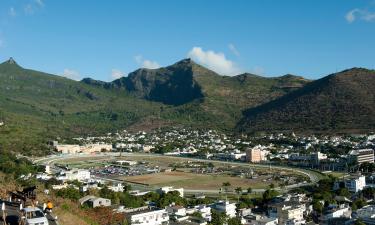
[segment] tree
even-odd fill
[[[270,189],[269,189],[264,192],[262,198],[263,196],[263,202],[265,203],[269,201],[275,197],[279,195],[279,194],[276,190]]]
[[[251,194],[253,190],[251,189],[253,188],[249,187],[247,189],[247,193],[250,194]]]
[[[242,193],[242,188],[241,187],[237,187],[236,189],[235,187],[235,191],[237,194],[238,201],[236,202],[239,202],[239,197]]]
[[[323,210],[323,205],[320,203],[322,202],[316,201],[313,203],[313,208],[317,213],[321,214]]]
[[[242,223],[241,224],[241,219],[237,217],[232,218],[228,219],[227,224],[230,225],[241,225]]]
[[[339,196],[350,197],[351,195],[348,189],[346,188],[341,188],[338,190],[338,194]]]
[[[229,193],[229,187],[231,186],[230,182],[224,182],[222,185],[222,186],[227,194],[228,191]]]
[[[212,210],[211,218],[212,216],[211,223],[213,225],[224,225],[225,222],[226,224],[227,218],[227,217],[225,213],[218,212],[217,210]]]
[[[361,219],[357,219],[354,224],[355,225],[366,225]]]
[[[273,183],[272,183],[269,185],[270,189],[274,189],[275,188],[275,184]]]

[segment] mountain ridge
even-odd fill
[[[352,68],[336,73],[332,74],[312,82],[301,88],[258,107],[250,108],[244,111],[244,117],[237,123],[237,130],[241,132],[248,132],[276,130],[314,130],[318,131],[353,130],[375,130],[375,71],[362,68]]]

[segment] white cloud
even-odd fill
[[[375,12],[371,12],[366,9],[360,9],[356,8],[350,11],[345,15],[345,20],[346,18],[347,22],[352,23],[358,19],[368,22],[372,22],[375,21]]]
[[[200,47],[194,47],[189,51],[188,56],[189,57],[196,62],[220,74],[227,75],[236,75],[242,72],[240,68],[238,68],[236,64],[230,60],[226,59],[224,53],[217,52],[219,53],[210,50],[206,51],[205,51]]]
[[[74,70],[70,69],[64,69],[62,76],[63,76],[70,79],[74,80],[78,80],[77,81],[81,79],[80,73]]]
[[[228,46],[228,47],[232,53],[238,57],[240,56],[240,54],[238,50],[237,49],[234,44],[230,43]]]
[[[40,9],[46,5],[44,4],[43,0],[32,0],[34,1],[29,1],[29,3],[25,5],[24,4],[23,10],[24,8],[24,13],[27,15],[31,15],[35,13],[38,9]]]
[[[118,79],[122,77],[124,77],[125,73],[117,69],[112,69],[111,74],[111,78],[114,79]]]
[[[9,13],[8,14],[13,17],[17,15],[16,11],[14,7],[10,7],[9,9]]]
[[[44,4],[43,0],[35,0],[35,2],[39,7],[43,7],[44,5]]]
[[[161,67],[156,61],[152,61],[147,59],[144,59],[142,55],[138,55],[134,57],[136,62],[143,68],[152,69],[156,69]]]
[[[264,75],[265,70],[264,69],[264,68],[257,66],[255,66],[250,72],[257,75]]]
[[[29,15],[34,14],[35,10],[32,4],[28,4],[24,6],[24,10],[25,14]]]
[[[144,59],[143,64],[142,66],[145,68],[152,69],[160,68],[160,66],[156,61],[145,60]]]

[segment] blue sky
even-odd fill
[[[215,0],[163,1],[142,0],[132,1],[24,0],[0,0],[0,60],[3,61],[13,56],[19,64],[25,67],[78,79],[85,77],[90,77],[108,81],[131,72],[140,67],[154,68],[169,65],[184,58],[188,57],[222,74],[232,75],[246,71],[266,76],[277,76],[289,73],[315,79],[331,73],[356,66],[370,68],[375,68],[375,0],[332,0],[300,1],[296,0],[222,1]]]

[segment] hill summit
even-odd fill
[[[238,122],[237,129],[242,132],[267,131],[283,131],[287,130],[300,131],[327,131],[356,132],[360,130],[374,131],[375,127],[375,71],[362,68],[354,68],[333,74],[312,82],[297,90],[260,106],[246,110],[242,119]]]

